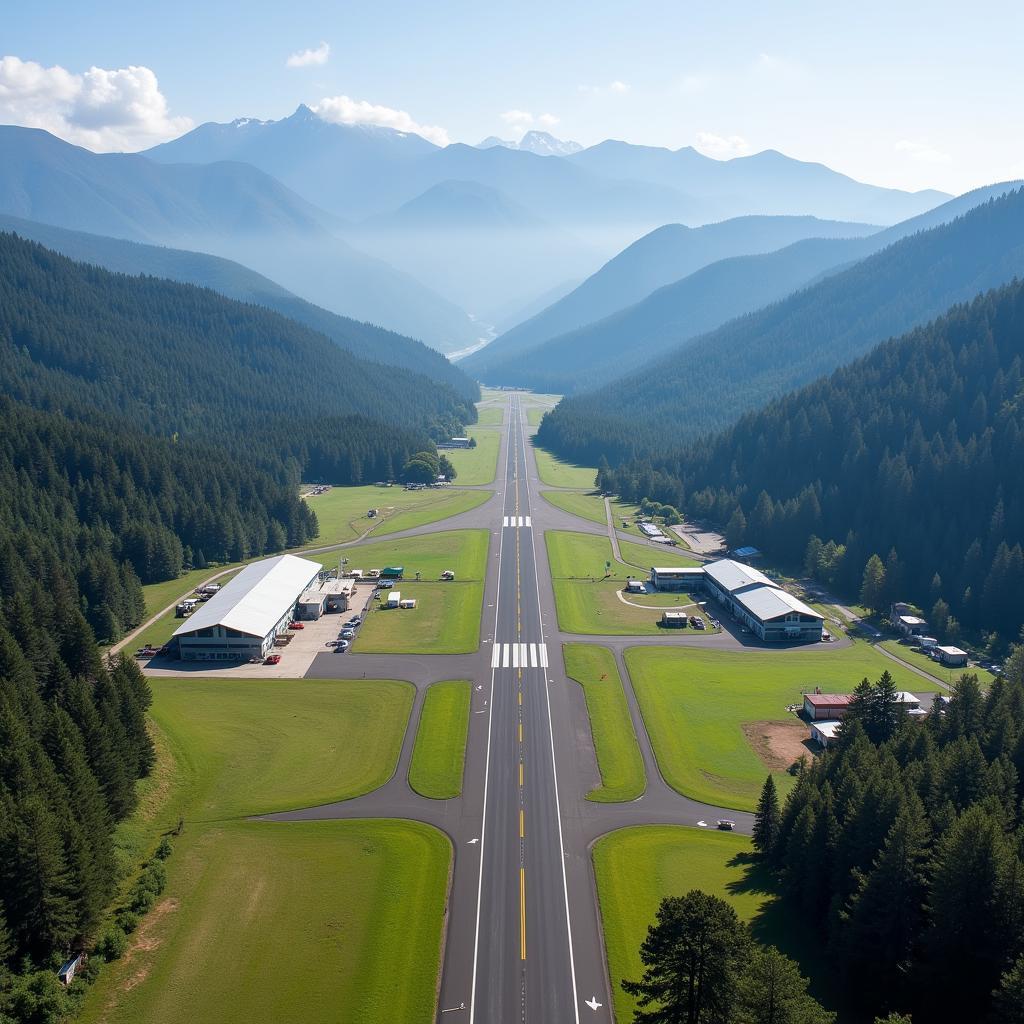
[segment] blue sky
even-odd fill
[[[608,137],[675,148],[691,144],[716,157],[770,148],[825,163],[865,181],[908,188],[936,187],[956,191],[1024,174],[1024,133],[1020,132],[1024,77],[1019,49],[1024,35],[1024,4],[1005,2],[950,3],[866,2],[835,4],[794,2],[718,4],[646,0],[508,4],[380,2],[358,4],[305,0],[299,4],[105,0],[101,5],[35,0],[4,11],[0,48],[0,121],[42,126],[96,149],[143,148],[207,120],[284,117],[303,101],[341,119],[371,119],[419,129],[436,140],[475,142],[490,134],[512,137],[533,126],[589,145]],[[310,56],[287,66],[289,56],[306,51]]]

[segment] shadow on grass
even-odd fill
[[[836,977],[828,967],[829,960],[825,953],[819,933],[805,922],[792,902],[782,899],[779,881],[772,871],[763,864],[758,855],[752,852],[742,852],[730,859],[729,866],[744,869],[741,877],[727,884],[729,895],[750,894],[768,897],[757,914],[750,922],[751,933],[758,943],[774,946],[799,964],[801,973],[810,980],[809,991],[825,1008],[838,1012],[838,1024],[861,1024],[862,1018],[855,1013],[844,998]]]

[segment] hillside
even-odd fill
[[[155,435],[206,438],[258,447],[257,437],[275,431],[288,436],[273,452],[274,459],[294,452],[305,469],[320,475],[324,468],[301,462],[319,445],[338,473],[347,459],[350,474],[364,480],[364,470],[354,466],[374,450],[388,449],[390,430],[375,439],[364,430],[331,436],[330,418],[359,415],[378,418],[382,399],[401,411],[410,434],[402,443],[414,444],[429,434],[439,436],[476,417],[472,403],[412,372],[360,360],[318,333],[266,309],[229,300],[207,290],[151,278],[128,277],[78,263],[9,234],[0,234],[0,359],[6,394],[15,400],[84,420],[98,414],[127,418],[140,429]]]
[[[573,291],[537,315],[500,336],[487,347],[465,361],[465,368],[491,381],[500,379],[489,375],[498,363],[568,332],[600,320],[638,302],[665,285],[678,281],[707,265],[731,256],[770,252],[806,238],[854,238],[877,232],[873,226],[822,221],[812,217],[756,217],[751,215],[693,229],[680,224],[667,224],[640,238],[614,257]]]
[[[363,359],[410,370],[452,387],[460,397],[475,401],[479,394],[476,385],[439,353],[416,340],[368,324],[342,317],[305,301],[269,279],[236,262],[203,253],[153,246],[64,229],[0,214],[0,231],[9,231],[39,243],[74,260],[93,264],[118,273],[141,274],[207,287],[227,297],[267,307],[323,333],[342,348]]]
[[[464,312],[408,275],[355,249],[338,235],[342,223],[258,168],[238,162],[163,165],[134,154],[97,154],[66,143],[43,131],[0,125],[0,213],[96,234],[204,251],[240,261],[302,296],[335,312],[421,338],[442,351],[460,348],[475,341],[478,334]]]
[[[604,474],[603,484],[633,501],[645,495],[731,527],[730,543],[748,541],[793,564],[803,561],[809,535],[844,546],[846,551],[826,567],[826,580],[856,593],[867,559],[874,553],[886,560],[889,599],[914,601],[930,612],[940,598],[964,626],[1014,639],[1024,618],[1024,477],[1018,469],[1024,464],[1024,284],[1017,282],[951,309],[946,315],[740,420],[732,428],[696,445],[663,449],[644,463],[630,463]]]
[[[949,224],[913,235],[777,303],[696,338],[631,375],[595,391],[566,400],[542,422],[539,439],[566,456],[592,462],[603,454],[613,463],[637,453],[656,452],[664,445],[664,424],[671,423],[676,437],[683,438],[729,425],[746,412],[849,361],[884,340],[920,324],[985,289],[1005,283],[1024,271],[1024,190],[1015,190],[983,204]]]
[[[919,216],[868,236],[857,238],[808,238],[771,253],[723,259],[656,291],[634,306],[529,349],[530,359],[511,357],[487,365],[487,382],[521,386],[552,393],[571,394],[593,389],[631,372],[660,355],[731,320],[779,300],[830,271],[863,258],[900,239],[951,220],[989,199],[1011,190],[1017,183],[1003,183],[971,191]]]

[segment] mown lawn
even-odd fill
[[[698,889],[728,900],[741,918],[751,924],[755,939],[779,947],[788,955],[803,961],[805,973],[821,960],[793,917],[776,898],[771,877],[752,859],[750,839],[734,834],[676,826],[641,826],[619,830],[597,841],[593,856],[616,1018],[622,1024],[632,1020],[636,1001],[621,990],[622,979],[638,980],[644,971],[638,952],[662,899]]]
[[[453,465],[457,472],[455,483],[461,486],[479,486],[492,483],[495,478],[502,430],[492,427],[472,428],[467,435],[477,440],[476,448],[445,450],[443,453]]]
[[[401,486],[381,487],[370,485],[355,487],[334,487],[320,495],[307,497],[307,501],[318,517],[319,535],[306,546],[314,547],[351,541],[371,530],[371,536],[382,536],[442,520],[477,507],[489,498],[488,493],[447,488],[406,491]],[[377,518],[368,518],[367,513],[372,507],[379,510]]]
[[[744,736],[742,724],[765,721],[795,721],[785,707],[802,703],[802,693],[820,686],[823,692],[850,693],[865,676],[874,681],[888,668],[900,688],[915,692],[933,691],[936,687],[873,651],[868,645],[858,642],[847,648],[830,648],[823,644],[809,649],[750,651],[713,651],[690,648],[634,647],[625,652],[626,664],[662,774],[681,794],[711,804],[752,811],[768,769]],[[792,787],[793,779],[786,771],[773,773],[783,796]]]
[[[229,822],[181,838],[169,863],[170,882],[162,898],[137,931],[127,957],[107,967],[89,995],[80,1021],[114,1024],[321,1024],[433,1020],[441,935],[451,850],[449,840],[433,828],[410,821],[375,821],[286,823]]]
[[[644,767],[615,659],[607,648],[585,644],[565,644],[563,648],[567,675],[581,685],[584,693],[602,784],[588,794],[588,799],[599,802],[620,802],[634,800],[644,793],[646,782]]]
[[[895,640],[881,640],[877,646],[884,648],[903,661],[916,667],[951,686],[965,671],[977,675],[981,685],[987,688],[996,679],[993,674],[977,666],[966,668],[947,668],[926,655],[914,651],[910,646],[904,645]]]
[[[154,696],[152,712],[178,767],[179,802],[190,817],[206,821],[288,809],[350,798],[377,788],[394,773],[414,696],[412,684],[388,680],[253,680],[156,677],[149,680]]]
[[[534,446],[534,453],[541,482],[549,486],[586,489],[593,489],[596,475],[596,468],[578,466],[565,462],[541,448]]]
[[[571,514],[602,524],[607,522],[603,497],[596,493],[580,493],[557,491],[543,491],[540,495],[553,505]],[[631,504],[624,504],[615,498],[611,503],[613,524],[619,529],[623,518],[631,517],[639,512],[639,507]]]
[[[243,815],[352,797],[381,785],[394,772],[412,701],[411,684],[382,680],[334,681],[151,679],[158,762],[151,778],[140,784],[140,810],[118,828],[118,845],[125,855],[142,856],[181,818],[185,825],[168,862],[168,888],[131,938],[124,959],[107,965],[88,994],[80,1020],[87,1024],[173,1024],[184,1019],[197,1024],[322,1024],[433,1020],[450,852],[447,837],[423,824],[394,820],[276,823],[246,820]]]
[[[660,625],[661,612],[624,603],[618,597],[628,576],[646,576],[654,558],[662,566],[692,566],[698,563],[673,549],[654,550],[629,542],[619,543],[623,558],[636,561],[632,565],[613,559],[610,541],[604,536],[558,531],[546,531],[545,536],[560,628],[567,632],[585,635],[664,635],[665,631]],[[606,562],[611,562],[610,577],[604,577]]]
[[[478,417],[477,426],[499,426],[503,424],[504,420],[504,406],[497,406],[489,405],[487,406],[478,406]]]
[[[414,609],[382,609],[370,611],[352,648],[359,653],[402,653],[421,654],[466,653],[477,650],[489,535],[488,530],[463,530],[393,541],[360,545],[349,553],[349,567],[366,569],[400,565],[404,567],[405,579],[396,583],[394,589],[418,602]],[[455,582],[439,582],[439,577],[446,568],[456,573]],[[416,571],[421,572],[421,582],[415,580]]]
[[[448,681],[431,684],[427,691],[422,708],[409,773],[409,785],[422,795],[434,799],[450,799],[461,794],[470,709],[471,685],[468,681]]]

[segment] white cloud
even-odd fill
[[[897,152],[908,154],[912,159],[925,163],[934,164],[947,164],[951,162],[950,154],[941,150],[925,141],[904,139],[897,142],[894,147]]]
[[[578,91],[582,93],[597,97],[609,95],[624,95],[630,92],[631,86],[627,83],[621,80],[616,79],[604,85],[592,85],[582,84],[578,86]]]
[[[707,132],[698,132],[695,141],[695,148],[705,155],[718,159],[726,159],[746,155],[751,152],[751,147],[747,140],[738,135],[722,136]]]
[[[543,113],[537,119],[537,123],[546,128],[551,128],[555,126],[560,122],[560,118],[550,113]]]
[[[0,122],[44,129],[65,140],[98,151],[135,150],[145,148],[181,134],[193,125],[188,117],[171,117],[155,74],[148,67],[136,66],[113,70],[92,67],[84,74],[75,74],[59,66],[47,68],[33,61],[24,61],[15,56],[4,56],[0,61]]]
[[[287,68],[301,68],[326,64],[330,55],[330,48],[328,42],[322,41],[318,47],[298,51],[290,55],[285,62]]]
[[[545,129],[551,129],[560,123],[560,118],[548,111],[535,117],[531,112],[518,109],[511,109],[500,114],[501,120],[511,129],[523,134],[530,129],[538,126]]]
[[[403,132],[416,134],[440,146],[447,146],[450,141],[447,131],[439,126],[421,124],[415,121],[408,112],[370,103],[362,100],[354,100],[345,95],[325,98],[310,108],[324,120],[331,123],[354,125],[363,124],[387,127]]]

